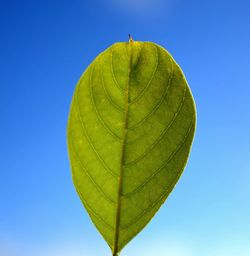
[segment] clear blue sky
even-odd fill
[[[0,149],[0,256],[110,256],[109,248],[91,223],[75,191],[72,183],[66,145],[66,126],[71,97],[80,75],[96,56],[115,41],[128,41],[128,33],[132,34],[135,40],[156,42],[166,48],[181,66],[192,89],[197,106],[198,118],[196,135],[188,165],[180,181],[166,203],[151,222],[124,250],[121,256],[141,255],[146,256],[250,256],[250,41],[250,2],[246,0],[231,1],[165,0],[110,0],[32,1],[2,0],[0,4]]]

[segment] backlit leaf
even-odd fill
[[[99,55],[86,70],[82,76],[75,90],[71,106],[68,124],[68,146],[74,184],[81,199],[93,222],[109,245],[115,256],[132,238],[141,231],[154,215],[166,199],[177,182],[186,164],[194,134],[196,119],[196,113],[193,99],[185,78],[180,68],[168,52],[158,45],[148,42],[136,42],[131,40],[127,43],[116,43]]]

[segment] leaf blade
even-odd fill
[[[194,135],[196,122],[195,107],[191,92],[182,71],[171,56],[161,47],[153,43],[132,42],[127,43],[118,43],[113,45],[97,57],[83,75],[77,86],[72,102],[68,126],[68,137],[69,153],[74,183],[80,197],[92,220],[109,245],[114,254],[120,251],[151,219],[171,192],[178,180],[186,164]],[[85,171],[85,176],[81,177],[80,169]]]

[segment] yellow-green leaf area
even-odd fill
[[[173,58],[165,49],[151,42],[136,42],[131,40],[126,43],[116,43],[100,54],[89,66],[80,79],[75,90],[71,105],[67,130],[69,152],[73,181],[80,198],[93,222],[112,250],[113,255],[117,255],[126,244],[143,229],[164,202],[174,187],[181,175],[186,164],[194,135],[196,120],[195,104],[189,87],[182,71]]]

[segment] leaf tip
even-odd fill
[[[132,43],[133,41],[132,35],[130,34],[128,34],[129,38],[129,42]]]

